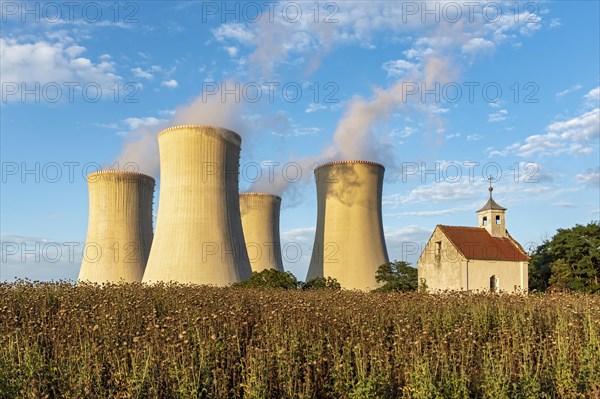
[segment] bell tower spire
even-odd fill
[[[505,237],[507,236],[505,220],[506,209],[495,202],[492,196],[493,188],[492,184],[493,180],[492,176],[488,177],[489,183],[489,198],[486,204],[482,208],[477,211],[478,219],[478,226],[485,229],[494,237]]]

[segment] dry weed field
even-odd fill
[[[526,296],[400,293],[368,293],[328,290],[275,290],[164,285],[145,287],[139,285],[77,286],[67,283],[18,282],[0,284],[0,398],[417,398],[600,398],[600,295],[563,294],[531,294]]]

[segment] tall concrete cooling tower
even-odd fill
[[[281,199],[279,196],[263,193],[247,192],[240,194],[240,208],[245,241],[248,254],[253,272],[259,272],[266,269],[275,269],[280,271],[284,271],[281,250],[279,224]]]
[[[152,242],[152,206],[155,181],[152,177],[137,172],[115,171],[107,170],[88,174],[89,202],[89,212],[88,227],[85,250],[78,280],[98,283],[113,282],[141,282]]]
[[[306,281],[319,277],[335,277],[343,288],[350,289],[368,290],[378,287],[375,277],[378,266],[388,261],[382,222],[382,194],[384,167],[377,163],[366,161],[339,161],[322,165],[315,170],[318,206],[317,225],[312,255]]]
[[[158,134],[160,157],[160,196],[154,238],[143,282],[176,282],[225,286],[248,278],[252,274],[245,245],[240,214],[238,176],[241,136],[227,129],[208,126],[185,126],[169,127]]]

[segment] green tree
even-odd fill
[[[585,225],[577,225],[568,229],[558,229],[556,234],[550,240],[546,240],[531,254],[530,268],[531,272],[529,288],[543,290],[551,286],[583,292],[600,292],[600,224],[596,221]]]
[[[417,269],[410,266],[410,264],[404,261],[396,261],[394,262],[388,262],[380,265],[376,273],[376,281],[379,283],[383,283],[383,285],[375,290],[376,291],[384,292],[391,291],[410,291],[418,289],[418,273]]]
[[[551,270],[552,256],[549,250],[550,246],[547,237],[530,255],[531,259],[529,263],[529,290],[545,291],[548,287],[551,274]]]
[[[341,289],[341,286],[337,279],[329,277],[325,278],[323,277],[319,277],[308,281],[302,284],[302,290],[319,289],[332,289],[337,290]]]
[[[234,286],[241,287],[248,287],[252,288],[263,287],[290,289],[294,289],[298,288],[300,284],[294,275],[289,272],[280,271],[273,269],[266,269],[260,272],[253,272],[250,278],[244,281],[234,284]]]

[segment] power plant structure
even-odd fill
[[[226,286],[250,278],[252,273],[271,269],[284,272],[280,234],[281,196],[256,192],[239,193],[239,163],[242,138],[233,131],[218,127],[198,125],[183,125],[167,128],[158,134],[161,170],[160,199],[154,236],[152,229],[152,214],[155,180],[151,176],[131,171],[101,170],[88,175],[89,211],[87,236],[78,281],[94,283],[165,282]],[[382,212],[382,196],[385,168],[381,164],[363,160],[329,162],[315,169],[317,196],[317,225],[306,282],[317,278],[335,278],[343,288],[368,291],[379,287],[376,277],[379,266],[389,261],[383,229]],[[505,210],[493,200],[490,176],[490,199],[478,212],[479,227],[437,226],[428,244],[431,251],[424,250],[419,259],[419,277],[429,270],[427,277],[435,283],[433,289],[463,290],[465,285],[450,276],[455,267],[441,257],[442,249],[461,252],[467,267],[475,262],[481,266],[466,281],[466,289],[498,291],[502,280],[505,290],[519,292],[527,289],[527,254],[505,229]],[[494,254],[469,255],[469,241],[482,247],[491,246],[497,249]]]
[[[268,269],[272,269],[284,271],[281,250],[279,220],[280,222],[280,213],[281,197],[265,193],[248,192],[240,193],[240,209],[245,241],[248,254],[251,266],[253,272],[259,272]]]
[[[154,238],[145,273],[142,281],[146,283],[167,282],[202,284],[225,286],[249,278],[252,272],[245,244],[240,212],[238,176],[241,137],[234,132],[223,128],[208,126],[185,125],[167,128],[158,134],[160,158],[160,194]]]
[[[382,196],[383,180],[385,168],[380,164],[368,161],[338,161],[325,164],[315,169],[318,208],[316,232],[312,255],[306,280],[322,277],[333,277],[346,289],[370,290],[378,286],[375,277],[379,266],[388,261],[382,221]]]
[[[148,258],[152,241],[152,208],[155,181],[152,177],[136,172],[104,170],[92,173],[87,176],[89,192],[89,207],[88,228],[83,259],[78,280],[96,283],[141,282]]]
[[[154,238],[152,230],[152,204],[155,181],[152,177],[140,173],[119,171],[100,171],[88,175],[90,203],[88,234],[79,280],[101,283],[108,282],[142,282],[147,283],[170,282],[226,286],[249,278],[253,271],[259,272],[268,269],[284,271],[279,227],[281,200],[280,196],[263,193],[239,193],[239,162],[242,138],[233,131],[218,127],[198,125],[183,125],[167,128],[158,134],[161,171],[159,203]],[[388,261],[382,221],[382,195],[384,168],[381,164],[368,161],[337,161],[322,165],[315,170],[318,206],[316,233],[307,278],[333,277],[346,289],[369,290],[378,287],[375,277],[379,266]]]

